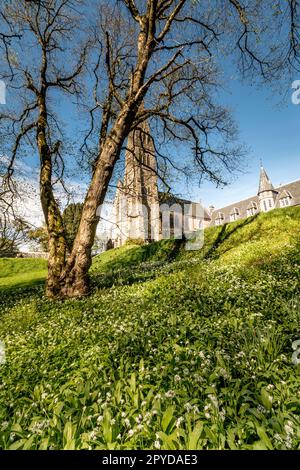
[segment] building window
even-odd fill
[[[225,217],[223,213],[219,213],[218,216],[215,221],[215,224],[218,226],[223,224],[225,220]]]
[[[173,231],[174,231],[175,222],[174,219],[174,213],[171,212],[170,215],[170,230]]]
[[[281,207],[285,207],[290,206],[291,201],[291,197],[287,196],[288,197],[285,197],[281,199],[280,200],[280,205]]]
[[[234,221],[238,220],[238,219],[240,215],[239,209],[238,208],[234,208],[230,215],[230,222],[234,222]]]
[[[257,204],[254,202],[252,202],[250,206],[247,209],[247,217],[254,216],[256,214],[257,210]]]
[[[272,199],[269,199],[269,208],[272,208],[273,207],[273,203]]]
[[[264,207],[264,211],[267,212],[268,210],[267,204],[266,200],[263,201]]]

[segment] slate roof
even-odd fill
[[[300,205],[300,180],[298,180],[278,187],[277,186],[276,190],[278,194],[275,207],[280,207],[279,200],[287,195],[283,194],[286,192],[290,194],[292,198],[291,202],[291,206]]]
[[[274,188],[264,168],[262,167],[261,166],[260,175],[260,180],[259,184],[258,195],[263,192],[266,191],[274,191]]]
[[[256,195],[240,201],[236,202],[232,204],[219,209],[214,210],[212,213],[212,225],[214,225],[220,214],[224,215],[223,223],[227,223],[230,222],[230,214],[234,212],[235,209],[238,209],[239,213],[239,219],[247,218],[247,209],[254,205],[253,203],[257,204],[258,212],[260,211],[259,202],[259,197]],[[277,193],[275,204],[275,208],[280,208],[280,199],[290,194],[292,198],[290,206],[300,205],[300,180],[282,185],[276,188],[271,189]],[[269,188],[264,190],[270,190]]]

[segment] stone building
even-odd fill
[[[264,168],[261,166],[260,174],[259,185],[257,194],[250,197],[227,206],[216,210],[214,207],[210,207],[211,221],[211,225],[220,225],[249,217],[262,212],[267,212],[274,209],[283,208],[290,206],[300,205],[300,180],[285,184],[278,187],[274,187]]]
[[[205,208],[199,203],[179,198],[169,193],[161,193],[158,188],[157,163],[154,143],[150,132],[149,125],[145,122],[129,135],[126,149],[124,180],[118,182],[114,201],[108,201],[101,209],[102,220],[97,227],[97,242],[101,247],[95,247],[95,253],[110,248],[123,245],[128,239],[134,239],[146,242],[155,241],[165,238],[186,238],[202,228],[221,225],[250,217],[262,212],[267,212],[274,209],[300,205],[300,180],[274,187],[264,168],[261,166],[258,190],[255,195],[218,209],[212,206]],[[18,213],[21,217],[33,226],[38,227],[43,225],[43,216],[37,187],[33,192],[21,198],[17,206]],[[21,248],[24,253],[32,251],[30,244],[26,243]],[[80,185],[76,190],[81,197]]]
[[[158,188],[157,165],[154,144],[148,124],[145,122],[129,135],[125,159],[125,169],[124,180],[118,182],[114,204],[114,224],[116,228],[112,237],[112,246],[121,246],[129,239],[141,240],[147,242],[159,240],[163,238],[178,238],[195,233],[199,229],[232,222],[252,216],[258,213],[300,204],[300,180],[277,187],[274,187],[264,168],[261,166],[258,190],[257,194],[219,209],[215,209],[212,205],[207,210],[199,203],[178,198],[171,194],[159,192]]]
[[[114,204],[115,220],[116,228],[113,241],[114,246],[121,246],[129,239],[149,242],[171,237],[182,238],[183,233],[188,234],[197,230],[204,225],[208,226],[210,222],[210,214],[198,203],[178,198],[171,194],[158,192],[157,164],[154,144],[148,124],[145,122],[129,135],[125,159],[125,172],[123,181],[118,181]]]

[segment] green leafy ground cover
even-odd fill
[[[44,298],[42,286],[11,290],[0,289],[0,338],[6,346],[6,363],[0,366],[0,448],[5,449],[226,449],[300,449],[300,368],[292,363],[292,342],[300,338],[299,268],[300,264],[300,207],[275,211],[222,227],[206,229],[205,246],[201,251],[185,251],[181,242],[165,241],[146,246],[127,246],[105,253],[94,259],[92,274],[93,294],[87,299],[62,302],[50,302]]]

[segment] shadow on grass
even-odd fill
[[[15,291],[19,289],[30,289],[34,287],[44,285],[45,281],[45,277],[41,275],[41,277],[36,278],[26,281],[22,281],[14,283],[3,284],[1,285],[0,283],[0,293],[10,291],[10,292]]]
[[[163,240],[151,243],[147,245],[139,246],[133,246],[124,252],[119,251],[111,252],[112,259],[109,259],[101,262],[101,256],[98,264],[96,259],[95,266],[90,270],[93,276],[99,273],[111,273],[112,271],[127,268],[133,268],[142,263],[150,261],[171,261],[175,259],[184,243],[184,240],[167,239],[169,240]]]
[[[45,283],[45,277],[40,277],[36,278],[25,281],[0,285],[0,315],[4,308],[11,308],[16,307],[19,303],[29,299],[37,296],[38,293],[40,298],[44,291],[43,287]]]
[[[221,245],[226,241],[235,233],[255,221],[259,214],[253,216],[246,219],[242,221],[236,225],[230,224],[224,224],[219,231],[215,240],[212,245],[204,255],[204,259],[214,259],[219,257],[216,252]]]

